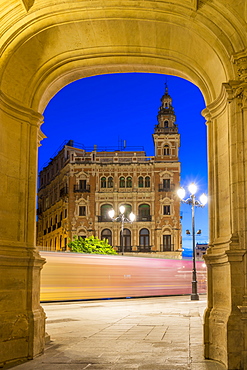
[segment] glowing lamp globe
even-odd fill
[[[200,196],[199,200],[200,198],[200,201],[204,207],[207,203],[208,199],[206,194],[204,193]]]
[[[177,191],[177,193],[178,197],[182,200],[185,196],[185,189],[183,188],[179,188]]]
[[[195,183],[191,183],[188,188],[191,194],[191,195],[195,195],[197,191],[197,187]]]

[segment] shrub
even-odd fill
[[[73,241],[71,241],[68,245],[72,252],[82,253],[103,254],[117,254],[117,253],[113,248],[112,246],[108,244],[108,240],[105,239],[103,240],[98,239],[97,237],[91,236],[87,238],[83,238],[76,236],[75,236]]]

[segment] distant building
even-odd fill
[[[155,156],[148,157],[144,151],[123,149],[114,151],[100,150],[96,146],[91,150],[87,150],[71,141],[67,142],[45,168],[39,174],[37,235],[37,244],[41,249],[52,250],[66,250],[68,242],[76,235],[83,237],[93,235],[106,240],[118,250],[120,250],[120,223],[111,221],[108,212],[113,208],[117,213],[120,205],[125,205],[127,216],[132,210],[136,217],[136,221],[131,224],[126,223],[124,230],[124,240],[125,252],[157,252],[177,255],[181,254],[180,202],[176,195],[175,190],[179,187],[180,177],[180,163],[178,157],[180,138],[175,120],[176,118],[167,86],[162,99],[157,118],[158,122],[154,129],[153,137],[155,149]]]
[[[206,252],[208,248],[208,243],[197,243],[196,246],[196,259],[198,259],[202,260],[203,258],[203,256]]]

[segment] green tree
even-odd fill
[[[105,239],[103,240],[98,239],[97,237],[91,236],[87,238],[83,238],[76,236],[75,236],[73,241],[71,241],[68,245],[72,252],[81,253],[103,254],[116,254],[118,253],[114,250],[112,246],[108,244],[108,240]]]

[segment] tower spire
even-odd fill
[[[172,105],[172,99],[170,95],[169,96],[167,81],[165,84],[165,92],[161,99],[161,105],[159,109],[157,118],[158,122],[158,123],[155,127],[155,134],[163,134],[178,133],[178,129],[176,123],[175,125],[176,117],[173,106]]]

